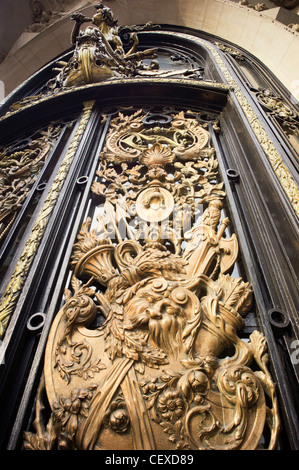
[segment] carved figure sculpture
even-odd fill
[[[96,182],[92,191],[105,196],[113,205],[112,188],[115,196],[127,187],[132,199],[150,210],[141,212],[144,225],[152,225],[143,241],[132,235],[123,240],[118,233],[114,243],[105,223],[95,229],[91,228],[91,218],[84,222],[75,244],[71,263],[73,268],[72,291],[66,290],[66,302],[54,320],[48,340],[45,362],[45,378],[41,382],[37,400],[36,434],[26,432],[25,447],[29,449],[149,449],[257,449],[266,424],[270,429],[269,449],[275,447],[279,425],[275,390],[267,366],[267,348],[263,334],[255,330],[246,343],[238,337],[238,332],[244,325],[244,317],[251,307],[252,291],[250,284],[230,274],[238,253],[238,244],[235,236],[223,238],[229,219],[221,220],[222,200],[225,194],[217,185],[208,184],[209,172],[215,177],[217,167],[213,150],[209,145],[209,133],[192,118],[187,118],[183,112],[170,117],[167,125],[157,125],[157,119],[163,120],[163,116],[148,116],[140,111],[128,117],[120,114],[113,122],[101,160],[103,169],[100,176],[111,180],[111,184]],[[185,235],[181,248],[172,240],[172,249],[162,235],[165,228],[164,208],[174,211],[172,204],[161,204],[161,199],[183,205],[182,199],[190,187],[190,180],[202,188],[188,195],[190,205],[195,194],[208,204],[198,222]],[[166,166],[178,163],[177,192],[167,184]],[[47,425],[43,424],[42,413],[45,391],[51,408],[51,416]],[[114,162],[120,161],[123,171],[114,178],[107,162],[111,161],[114,152]],[[105,318],[101,325],[94,323],[100,314]],[[204,166],[206,176],[197,177]],[[145,127],[151,119],[153,125]]]
[[[198,79],[202,78],[202,72],[201,68],[186,67],[172,70],[168,69],[160,70],[157,58],[157,49],[153,48],[142,50],[138,50],[139,41],[137,32],[160,28],[150,22],[142,26],[117,26],[117,21],[109,7],[100,3],[95,5],[96,13],[91,19],[80,13],[75,13],[70,18],[75,21],[71,39],[74,51],[69,61],[58,61],[54,69],[58,73],[56,77],[50,80],[47,85],[50,92],[62,88],[78,86],[126,77],[158,77],[162,78],[175,76],[179,76]],[[82,24],[92,22],[84,31],[80,30]],[[125,51],[122,38],[127,42],[129,50]],[[143,59],[151,59],[146,61]]]
[[[139,52],[136,52],[138,44],[138,38],[135,32],[131,32],[130,37],[132,46],[126,54],[119,34],[119,28],[110,8],[100,3],[95,6],[97,13],[91,18],[86,17],[80,13],[73,14],[71,18],[76,22],[72,33],[72,43],[75,48],[74,52],[69,62],[59,61],[55,70],[59,72],[58,76],[48,83],[49,88],[56,88],[67,87],[99,82],[112,78],[123,77],[130,77],[136,75],[138,70],[146,68],[142,63],[142,59],[147,58],[155,58],[155,49],[150,49]],[[84,31],[80,31],[81,24],[92,21],[93,26],[87,26]],[[142,28],[137,29],[150,29],[153,25],[149,23]]]

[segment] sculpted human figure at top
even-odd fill
[[[152,59],[156,58],[155,49],[149,49],[142,51],[136,53],[139,41],[135,30],[149,29],[153,26],[149,22],[143,27],[130,27],[130,48],[126,53],[119,33],[120,29],[111,9],[101,3],[95,5],[96,11],[95,15],[91,18],[79,12],[73,14],[71,18],[75,23],[71,37],[72,44],[75,48],[72,56],[68,62],[58,61],[55,70],[60,73],[48,83],[50,89],[62,88],[100,82],[114,78],[129,77],[135,76],[139,70],[147,69],[150,66],[142,64],[142,59]],[[93,23],[82,30],[81,27],[84,23]],[[157,67],[156,62],[153,66]]]

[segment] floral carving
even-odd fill
[[[27,432],[25,435],[25,450],[47,450],[51,449],[55,441],[58,450],[74,450],[74,439],[81,419],[87,418],[91,398],[97,385],[91,385],[86,388],[78,389],[73,389],[70,396],[66,397],[60,396],[57,402],[53,403],[53,413],[47,427],[47,433],[43,431],[41,423],[38,421],[41,417],[37,416],[36,422],[37,434]]]
[[[168,370],[163,372],[159,381],[156,379],[149,382],[142,380],[140,384],[144,393],[144,397],[147,402],[147,407],[150,411],[152,419],[160,425],[165,433],[169,434],[169,441],[175,444],[175,449],[191,449],[190,441],[188,441],[187,432],[185,423],[190,408],[190,404],[193,403],[197,406],[204,402],[204,396],[208,393],[209,380],[204,371],[194,369],[184,373],[177,373]]]
[[[108,410],[104,419],[104,426],[109,427],[115,432],[121,434],[126,432],[129,428],[130,424],[130,420],[124,399],[119,396],[112,402]]]

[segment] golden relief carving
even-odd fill
[[[139,82],[147,83],[146,77],[150,78],[149,83],[153,80],[170,83],[183,83],[190,84],[190,80],[182,78],[174,80],[168,77],[177,76],[177,72],[158,70],[155,62],[150,66],[142,65],[142,57],[135,51],[138,45],[138,40],[136,33],[141,27],[131,27],[131,33],[134,67],[130,70],[124,64],[121,68],[119,60],[132,60],[123,51],[119,34],[121,28],[116,25],[113,14],[109,8],[100,4],[96,6],[97,12],[93,18],[88,18],[78,13],[72,18],[77,22],[73,32],[73,43],[80,31],[80,25],[89,21],[95,26],[87,28],[86,35],[82,34],[82,44],[75,47],[74,57],[67,63],[58,61],[56,69],[59,75],[48,83],[48,92],[24,99],[14,104],[6,115],[1,117],[0,121],[25,109],[61,95],[71,93],[74,87],[78,89],[94,88],[109,83],[110,78],[118,83],[130,83]],[[299,192],[298,187],[277,149],[265,130],[244,94],[219,54],[216,48],[208,42],[181,32],[179,36],[190,39],[208,49],[216,63],[219,67],[227,84],[223,84],[206,81],[194,80],[199,86],[229,89],[233,91],[245,115],[290,203],[297,215],[299,214]],[[93,69],[98,67],[98,62],[96,54],[98,40],[101,53],[107,54],[106,49],[108,49],[108,55],[112,53],[112,57],[103,62],[105,73],[100,73],[93,75]],[[284,123],[287,132],[298,132],[297,123],[289,122],[289,117]],[[237,59],[241,59],[233,48],[229,48],[229,52],[234,55]],[[173,36],[173,32],[163,31],[163,35],[169,35]],[[154,57],[155,51],[150,48],[149,56]],[[224,45],[217,42],[217,48],[223,49]],[[149,22],[144,28],[149,30],[152,26]],[[186,76],[189,76],[190,70],[186,70]],[[180,71],[180,75],[185,76],[184,71]],[[154,32],[159,36],[159,30]],[[70,73],[72,77],[68,82]]]
[[[66,289],[64,305],[55,318],[50,333],[46,350],[44,376],[40,384],[36,405],[35,433],[26,432],[25,449],[170,449],[256,449],[266,424],[270,429],[269,449],[275,448],[279,424],[275,391],[267,366],[268,359],[265,339],[260,332],[254,330],[247,343],[237,336],[252,302],[252,290],[250,284],[230,275],[238,254],[238,244],[235,235],[224,236],[229,220],[221,217],[225,191],[218,175],[217,162],[208,131],[187,113],[172,114],[166,123],[163,116],[138,112],[130,116],[120,115],[112,121],[105,148],[101,156],[101,169],[91,190],[106,203],[104,214],[97,215],[97,221],[88,219],[83,223],[73,250],[71,264],[73,268],[72,291]],[[52,409],[47,426],[43,421],[44,393]],[[181,222],[188,215],[193,223],[186,233]],[[205,203],[205,210],[195,222],[199,205]],[[105,319],[99,326],[96,322],[100,315]],[[118,202],[120,208],[112,213]]]
[[[166,237],[175,245],[175,252],[179,254],[181,249],[182,232],[191,227],[191,221],[202,204],[224,196],[223,183],[215,181],[218,165],[213,148],[209,146],[209,133],[192,118],[188,118],[182,113],[168,117],[156,115],[143,115],[140,110],[126,118],[122,114],[113,120],[101,161],[101,169],[97,174],[101,180],[93,182],[92,191],[105,198],[105,218],[100,216],[97,231],[107,233],[112,230],[116,232],[117,239],[121,241],[120,226],[131,238],[139,240],[158,241]],[[163,123],[163,119],[171,119],[171,123]],[[115,163],[120,165],[119,171],[115,171]],[[139,216],[136,221],[135,212]],[[112,219],[107,216],[112,213]]]
[[[218,41],[215,41],[215,46],[222,51],[229,54],[230,55],[235,58],[235,60],[239,61],[243,61],[244,59],[244,55],[238,50],[232,47],[225,46],[224,44]]]
[[[295,213],[299,216],[299,189],[284,161],[257,116],[235,79],[230,72],[215,46],[208,42],[197,37],[196,39],[188,34],[180,33],[180,36],[192,40],[208,49],[216,63],[219,67],[227,85],[223,84],[222,87],[227,87],[233,92],[243,111],[245,116],[268,160]],[[291,131],[297,133],[297,129],[292,126],[286,125],[287,132]],[[163,35],[168,34],[174,34],[163,30]],[[159,30],[154,33],[159,36]]]

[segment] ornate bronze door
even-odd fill
[[[36,76],[27,83],[3,105],[0,127],[4,139],[1,153],[2,205],[0,216],[2,294],[0,312],[3,357],[1,398],[3,413],[2,447],[44,450],[212,450],[298,448],[296,428],[297,408],[294,392],[298,386],[296,285],[298,195],[296,165],[298,138],[298,115],[273,81],[272,90],[255,88],[246,78],[249,67],[256,72],[256,80],[268,84],[263,72],[248,55],[213,39],[150,24],[140,27],[118,27],[110,9],[100,4],[93,18],[74,14],[73,49],[59,60],[59,73],[51,64],[41,72],[38,90]]]

